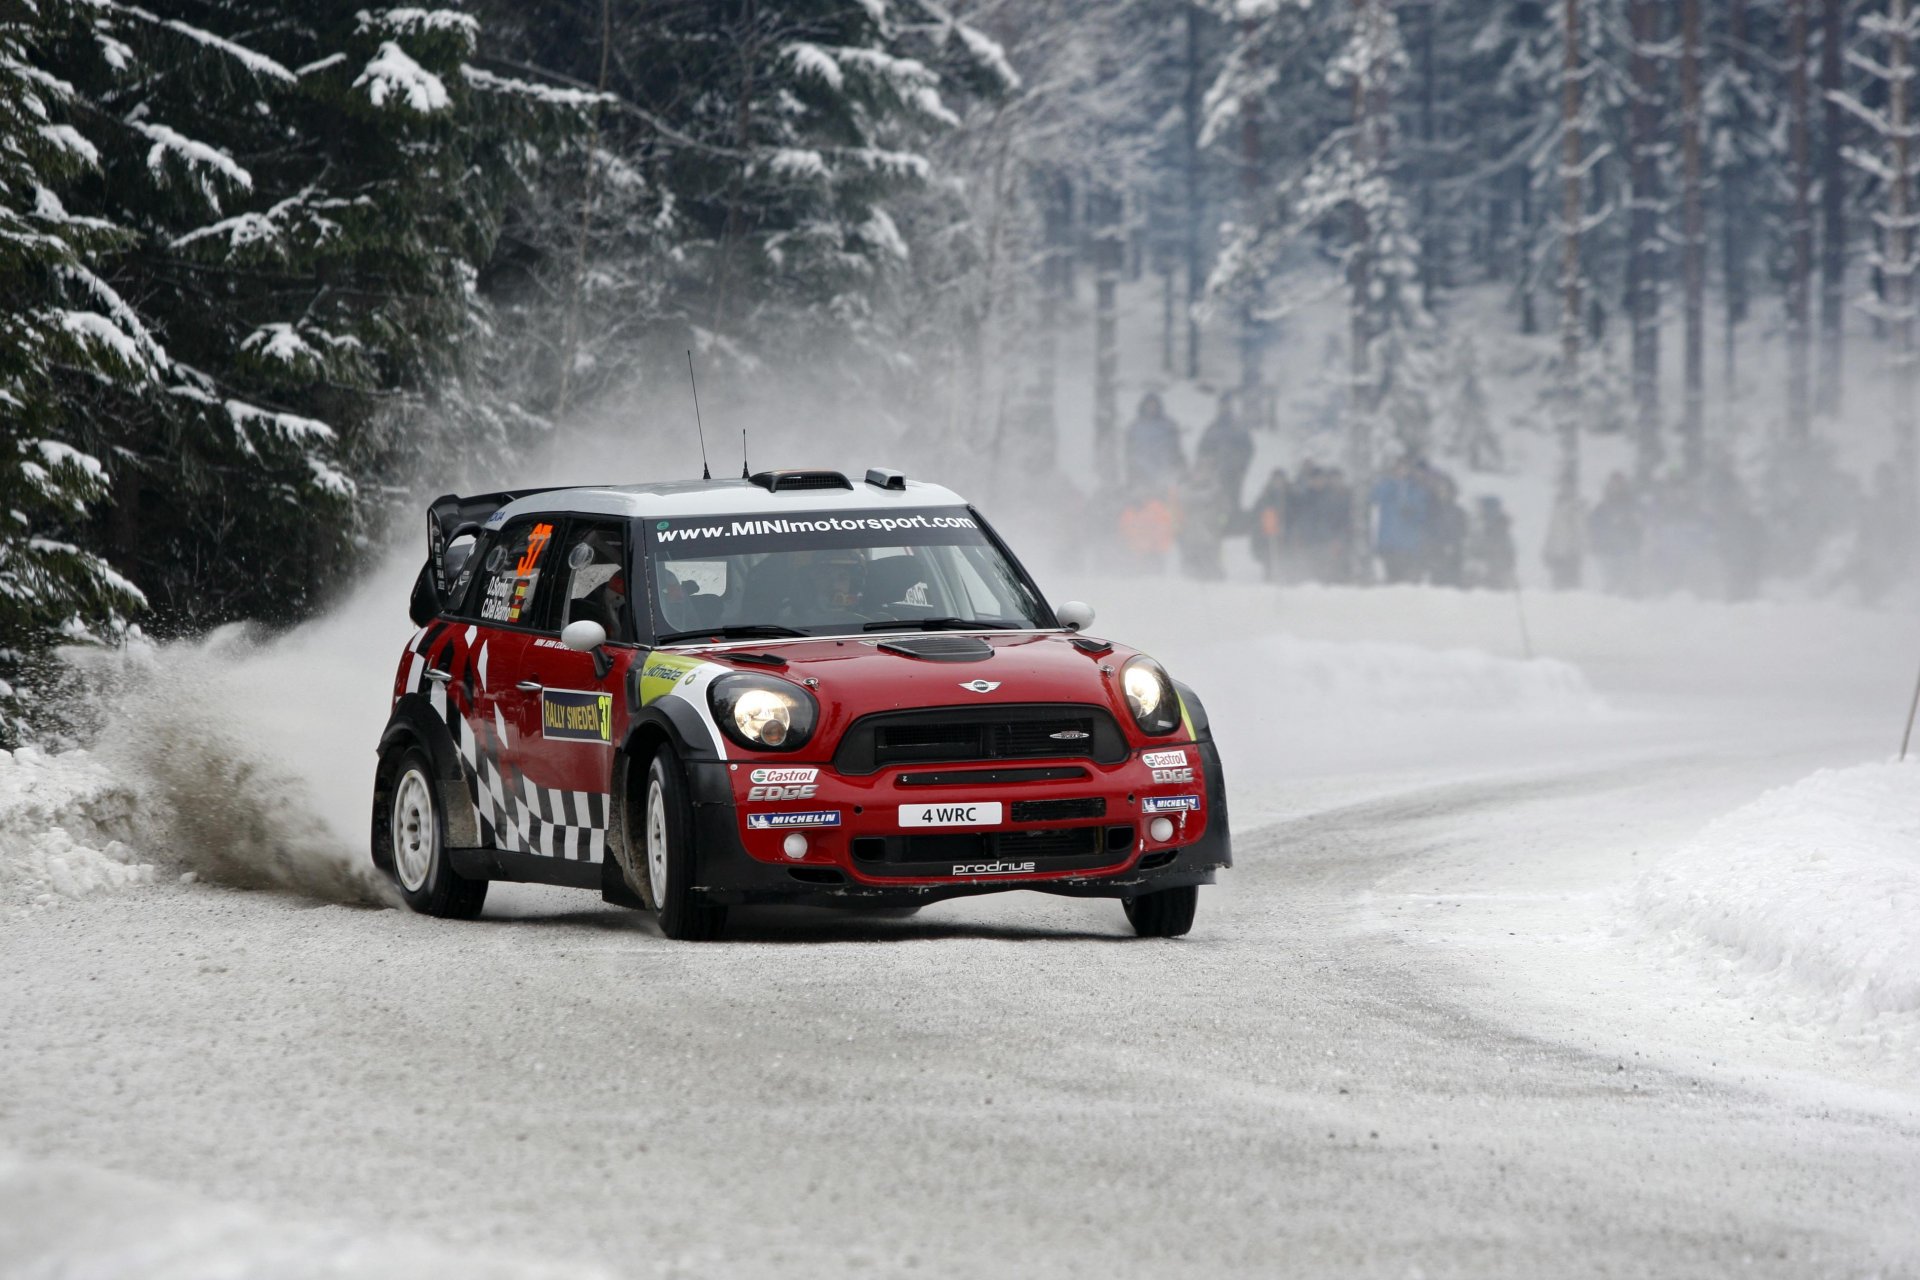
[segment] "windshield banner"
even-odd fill
[[[727,515],[647,522],[647,535],[657,555],[673,558],[736,555],[775,551],[892,546],[987,545],[987,540],[970,511],[958,507],[917,511],[884,510],[839,512],[789,516]]]

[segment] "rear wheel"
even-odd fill
[[[694,891],[696,860],[692,837],[692,814],[680,761],[671,746],[663,743],[649,762],[645,788],[644,839],[647,885],[663,934],[677,940],[702,941],[718,938],[725,925],[726,906],[709,902]]]
[[[396,763],[390,792],[388,836],[393,876],[408,905],[417,911],[438,917],[472,919],[481,915],[489,882],[462,877],[451,865],[444,844],[445,825],[431,766],[424,752],[414,746],[401,753]]]
[[[1184,935],[1191,929],[1197,908],[1198,886],[1186,886],[1157,891],[1123,899],[1123,908],[1137,935],[1144,937],[1175,937]]]

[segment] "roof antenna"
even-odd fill
[[[742,447],[743,463],[741,477],[743,479],[750,479],[747,457],[747,434],[746,429],[742,428]]]
[[[696,412],[696,423],[699,434],[703,465],[703,480],[710,480],[711,476],[704,447],[704,431],[700,416],[697,392],[697,382],[694,375],[694,368],[691,349],[687,349],[687,356],[690,384],[693,395],[693,401]]]

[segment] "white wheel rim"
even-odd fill
[[[417,892],[425,885],[431,867],[435,842],[435,818],[429,782],[417,768],[406,770],[395,788],[392,821],[392,837],[395,867],[400,883],[408,892]]]
[[[662,781],[657,773],[650,778],[647,799],[646,835],[647,865],[650,886],[656,909],[664,904],[667,884],[667,839],[664,792]]]

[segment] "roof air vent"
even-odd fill
[[[836,489],[852,490],[854,486],[844,474],[835,471],[815,470],[779,470],[756,473],[750,477],[750,481],[774,493],[805,490]]]
[[[865,482],[880,489],[894,491],[906,491],[906,478],[901,471],[883,468],[870,468],[866,473]]]

